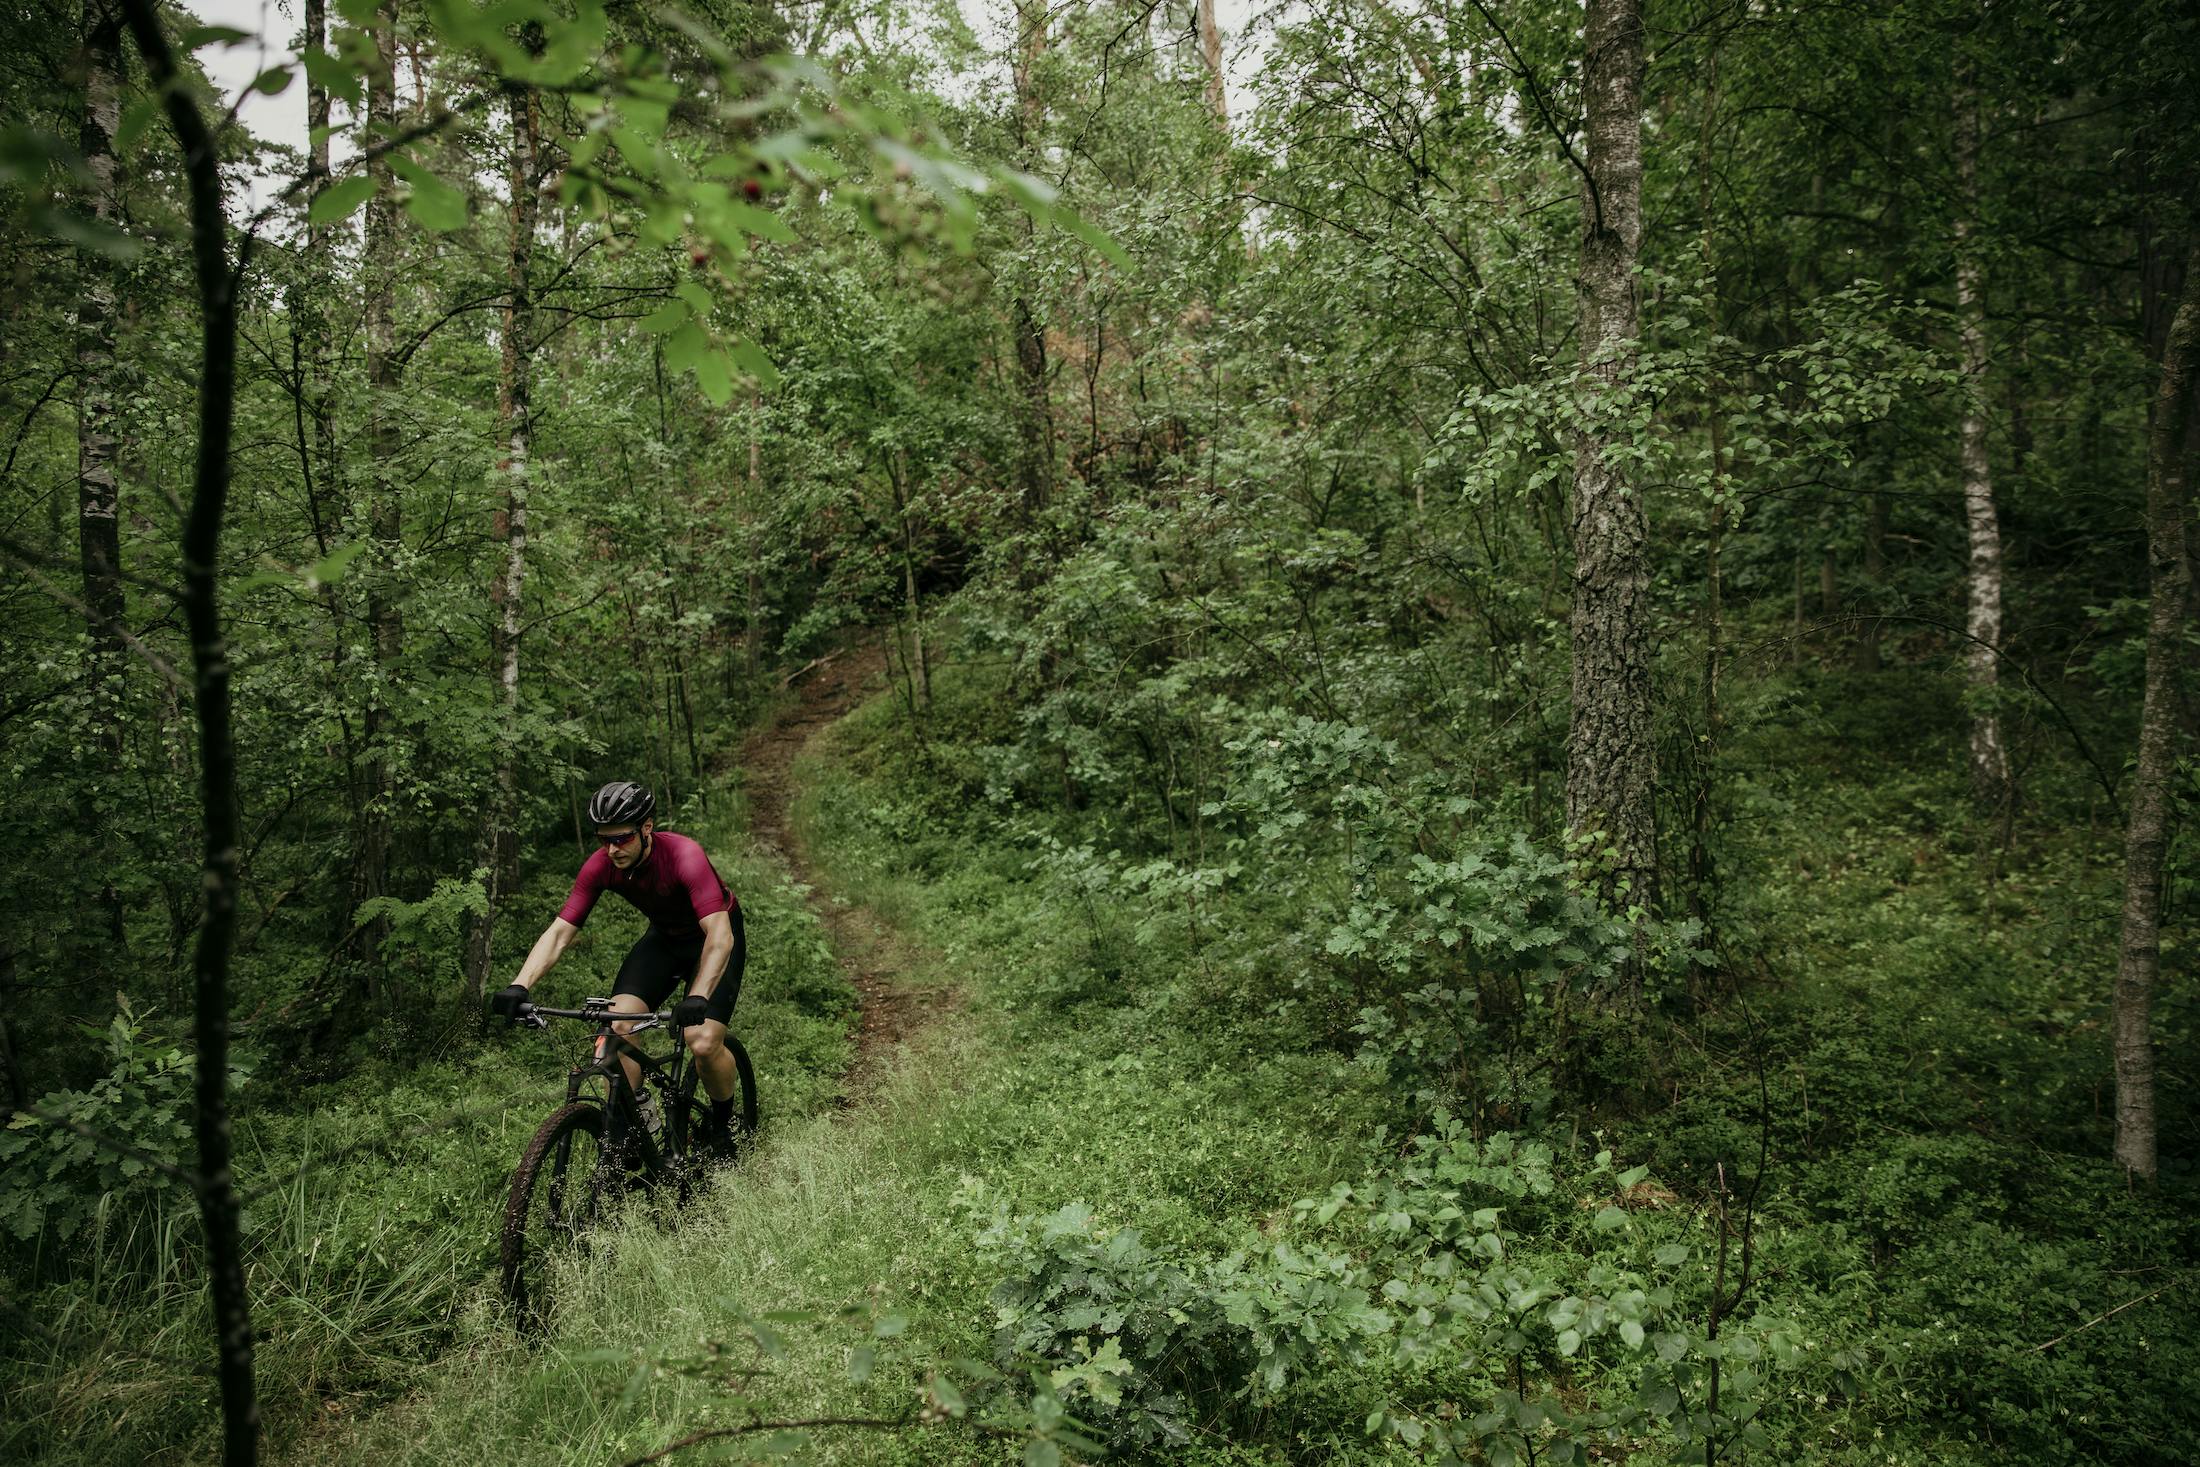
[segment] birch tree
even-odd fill
[[[522,611],[525,582],[530,478],[533,471],[530,413],[535,310],[530,281],[541,189],[536,96],[533,89],[517,82],[509,86],[511,139],[509,166],[510,228],[506,265],[507,299],[502,313],[498,420],[503,453],[499,468],[505,494],[494,531],[503,551],[501,569],[490,590],[495,615],[490,640],[495,672],[498,734],[493,784],[482,832],[479,864],[487,868],[487,907],[474,926],[466,970],[469,1003],[479,1002],[492,957],[493,930],[500,902],[518,885],[517,848],[514,832]]]
[[[2003,576],[2001,541],[1988,451],[1985,406],[1987,366],[1983,271],[1976,240],[1980,204],[1978,178],[1979,134],[1975,63],[1967,54],[1959,58],[1954,92],[1953,153],[1959,193],[1953,231],[1960,354],[1965,387],[1959,426],[1959,463],[1968,545],[1965,675],[1973,702],[1970,753],[1973,788],[1983,808],[2004,810],[2012,793],[2010,764],[1995,703],[2001,635]]]
[[[1641,92],[1644,56],[1639,0],[1590,0],[1586,14],[1582,87],[1586,112],[1579,297],[1585,402],[1576,439],[1572,517],[1573,597],[1570,611],[1572,708],[1567,751],[1567,826],[1576,840],[1595,839],[1608,892],[1616,899],[1646,906],[1653,899],[1655,750],[1652,737],[1647,522],[1638,484],[1631,482],[1619,441],[1628,433],[1628,384],[1638,330],[1636,263],[1641,234]]]

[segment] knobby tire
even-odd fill
[[[600,1219],[604,1190],[603,1111],[593,1103],[577,1102],[561,1107],[542,1124],[524,1151],[512,1179],[501,1240],[503,1288],[522,1330],[539,1331],[547,1321],[550,1307],[549,1277],[558,1253],[569,1249]]]

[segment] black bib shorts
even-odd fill
[[[675,989],[692,981],[702,955],[705,937],[699,932],[688,938],[668,937],[652,924],[624,958],[613,990],[615,995],[635,995],[653,1010],[661,1008]],[[733,950],[724,971],[708,1000],[707,1017],[728,1025],[737,999],[745,965],[745,926],[740,906],[734,905],[728,913],[733,936]]]

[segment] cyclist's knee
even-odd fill
[[[710,1059],[724,1051],[724,1027],[711,1021],[687,1031],[687,1041],[691,1054],[698,1060]]]

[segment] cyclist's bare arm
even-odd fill
[[[538,938],[513,982],[530,989],[557,962],[579,931],[578,927],[560,917],[554,918]]]
[[[699,924],[704,936],[704,943],[695,974],[688,987],[688,993],[706,997],[713,993],[734,951],[734,940],[730,917],[727,912],[721,911],[699,918]]]

